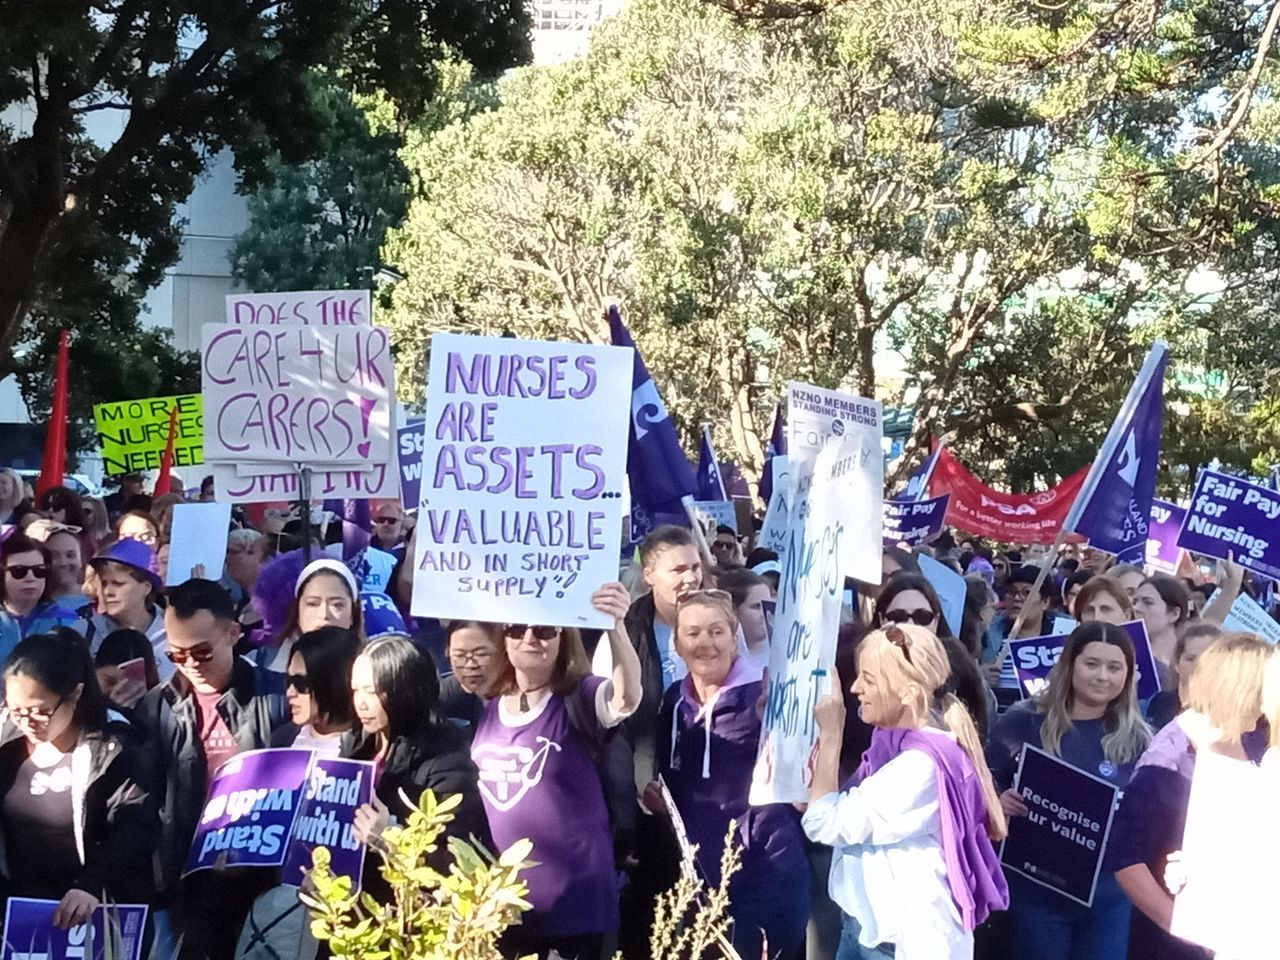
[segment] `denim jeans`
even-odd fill
[[[859,943],[860,925],[856,919],[849,915],[844,915],[839,946],[835,960],[885,960],[885,957],[894,957],[894,948],[892,944],[883,944],[873,947],[864,947]]]
[[[1131,906],[1112,875],[1104,872],[1099,878],[1091,909],[1015,875],[1010,878],[1011,896],[1010,919],[1012,954],[1020,960],[1124,960],[1127,956]]]

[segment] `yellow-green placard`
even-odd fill
[[[106,475],[117,475],[159,468],[167,440],[171,408],[177,405],[178,410],[173,461],[173,468],[203,464],[203,406],[201,393],[192,394],[99,404],[94,406],[94,417]]]

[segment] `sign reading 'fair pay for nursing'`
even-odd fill
[[[611,619],[595,610],[590,597],[603,583],[616,581],[625,486],[633,349],[436,333],[431,344],[412,610],[415,616],[584,627],[612,627]]]

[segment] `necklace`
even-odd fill
[[[526,689],[521,689],[519,697],[519,713],[528,713],[530,706],[528,699],[528,694],[546,688],[548,683]]]

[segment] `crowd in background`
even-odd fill
[[[373,504],[369,545],[344,554],[340,519],[236,505],[222,580],[166,574],[174,504],[215,498],[211,477],[189,493],[146,494],[135,475],[101,501],[58,487],[35,499],[14,472],[0,469],[4,723],[0,735],[0,815],[7,895],[59,900],[59,924],[81,923],[100,901],[152,904],[156,956],[206,958],[323,954],[301,924],[277,924],[297,903],[272,870],[236,867],[181,876],[209,779],[222,762],[246,750],[285,745],[377,762],[376,796],[356,814],[357,836],[372,840],[425,789],[463,796],[450,832],[501,848],[525,836],[534,842],[528,914],[503,937],[504,956],[646,957],[655,896],[678,877],[681,855],[667,814],[673,801],[697,850],[697,872],[710,887],[720,883],[721,851],[731,824],[743,861],[730,882],[731,943],[740,957],[1073,960],[1200,958],[1209,954],[1168,934],[1173,892],[1164,868],[1179,847],[1197,749],[1211,748],[1244,763],[1263,763],[1277,691],[1263,686],[1274,659],[1264,641],[1220,626],[1241,592],[1270,607],[1274,598],[1235,563],[1196,565],[1188,578],[1148,573],[1083,547],[1067,546],[1040,578],[1044,548],[995,547],[947,532],[924,548],[886,547],[880,585],[848,582],[837,657],[839,687],[817,707],[818,737],[808,804],[752,806],[747,801],[760,741],[770,647],[768,611],[782,573],[778,558],[730,528],[657,527],[592,600],[616,625],[605,631],[493,622],[415,620],[410,614],[414,520],[394,501]],[[1028,812],[1012,783],[1024,743],[1044,750],[1124,791],[1096,893],[1089,908],[1001,869],[994,853],[1011,820]],[[1070,634],[1042,692],[1022,697],[1007,654],[1008,639]],[[963,613],[951,623],[918,558],[926,553],[965,578]],[[1122,623],[1143,621],[1162,681],[1158,696],[1138,701],[1134,644]],[[377,856],[368,857],[362,888],[386,898]]]

